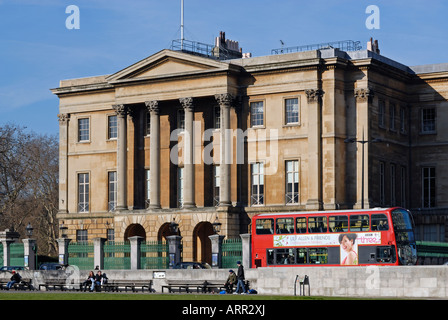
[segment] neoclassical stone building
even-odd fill
[[[370,50],[349,51],[331,48],[259,57],[224,59],[185,51],[163,50],[111,75],[60,81],[59,87],[51,91],[60,98],[60,197],[58,218],[67,226],[70,239],[82,241],[100,237],[121,241],[138,234],[148,240],[160,240],[170,234],[169,223],[174,220],[178,223],[183,241],[183,260],[211,261],[209,237],[213,233],[212,224],[217,219],[222,225],[221,233],[232,239],[248,231],[251,216],[258,213],[303,210],[323,210],[398,205],[412,209],[419,225],[418,235],[429,232],[440,240],[445,238],[445,210],[448,206],[448,127],[444,126],[448,111],[448,64],[408,67]]]

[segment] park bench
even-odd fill
[[[53,291],[58,290],[64,291],[65,290],[70,290],[72,286],[75,290],[79,288],[79,286],[74,286],[73,284],[67,283],[67,279],[46,279],[44,283],[40,283],[39,286],[39,291],[44,286],[46,291],[55,290]]]
[[[225,290],[225,286],[222,281],[216,281],[206,280],[204,283],[204,292],[212,293],[213,292],[219,292]]]
[[[202,280],[198,281],[192,280],[167,280],[167,284],[163,286],[162,287],[162,294],[164,291],[164,289],[167,289],[169,293],[186,291],[185,292],[189,293],[193,292],[194,288],[197,293],[201,292],[205,292],[206,290],[206,281]]]
[[[102,287],[106,292],[109,291],[115,292],[122,291],[128,291],[128,289],[134,292],[138,291],[139,287],[143,293],[145,289],[149,292],[154,292],[153,288],[152,287],[153,283],[152,280],[109,280],[107,283],[102,285]]]
[[[32,279],[30,278],[22,278],[20,282],[15,283],[11,288],[11,289],[18,290],[34,290],[34,288],[32,285]],[[0,281],[0,289],[3,290],[7,290],[6,285],[11,280],[3,279],[1,280]]]

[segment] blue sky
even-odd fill
[[[0,0],[0,124],[13,123],[25,126],[30,130],[43,134],[58,134],[58,99],[49,90],[58,86],[60,80],[114,73],[171,45],[171,40],[180,38],[180,0],[126,0]],[[379,40],[381,53],[390,58],[407,65],[416,65],[448,62],[448,43],[447,39],[448,23],[448,1],[444,0],[282,0],[275,1],[269,0],[185,0],[185,39],[212,44],[219,31],[225,31],[227,38],[238,41],[244,52],[250,52],[255,56],[269,55],[272,49],[280,47],[280,39],[288,46],[294,46],[341,40],[360,40],[364,48],[370,36]],[[66,29],[66,7],[74,4],[80,9],[80,29]],[[380,10],[380,29],[368,30],[365,23],[367,18],[366,9],[369,5],[376,5]]]

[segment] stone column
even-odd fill
[[[218,94],[214,96],[220,106],[221,122],[220,133],[221,137],[221,141],[220,145],[221,149],[220,156],[220,200],[219,207],[228,207],[232,205],[231,198],[231,172],[232,152],[231,148],[232,144],[232,134],[230,126],[230,110],[233,100],[233,96],[227,93],[225,94]]]
[[[368,158],[369,152],[369,143],[364,143],[363,145],[356,143],[357,147],[356,156],[356,184],[357,188],[356,193],[356,201],[355,208],[370,208],[369,179],[368,180],[369,174]],[[366,88],[356,88],[354,94],[356,101],[356,140],[360,141],[362,140],[370,140],[369,111],[369,105],[372,101],[374,94],[373,90]],[[362,172],[364,167],[364,177]]]
[[[59,124],[59,213],[68,213],[68,155],[68,124],[70,116],[69,114],[58,114]]]
[[[193,129],[194,111],[193,100],[190,96],[189,98],[183,98],[179,99],[179,100],[183,107],[185,112],[185,119],[184,142],[183,154],[184,156],[184,170],[185,174],[184,179],[184,199],[183,208],[191,208],[196,207],[195,200],[195,175],[193,153],[194,155],[194,144]]]
[[[240,234],[240,236],[242,240],[242,263],[245,268],[251,268],[251,234]]]
[[[308,183],[308,199],[306,205],[306,210],[320,210],[323,208],[322,195],[322,142],[321,138],[322,124],[321,116],[323,91],[319,89],[311,89],[309,90],[304,90],[307,96],[308,108],[308,176],[309,174]]]
[[[172,269],[179,262],[181,262],[181,255],[182,251],[181,244],[182,237],[177,235],[173,235],[171,236],[167,236],[166,239],[168,243],[169,249],[169,268]]]
[[[149,209],[158,209],[161,207],[160,200],[160,123],[159,108],[158,101],[146,101],[145,104],[150,115],[150,200]]]
[[[36,270],[37,265],[36,264],[36,240],[34,239],[23,239],[22,241],[24,244],[24,256],[25,262],[24,266],[29,268],[27,269],[31,270]]]
[[[215,235],[210,235],[209,238],[211,240],[211,244],[212,248],[211,247],[212,259],[212,268],[221,268],[222,266],[222,244],[225,237],[225,236],[217,234],[213,234]]]
[[[72,239],[66,238],[60,238],[58,239],[57,239],[59,250],[59,263],[62,264],[67,265],[68,263],[68,246],[71,240]]]
[[[131,266],[131,270],[136,270],[140,269],[141,263],[141,257],[140,250],[141,242],[142,242],[144,238],[140,236],[133,236],[135,237],[130,237],[128,238],[130,242],[130,250]]]
[[[93,239],[94,249],[94,263],[95,269],[97,265],[101,271],[104,267],[104,245],[107,239],[105,238],[95,238]]]
[[[127,143],[127,120],[128,108],[124,105],[114,105],[113,107],[117,115],[118,132],[117,149],[117,208],[116,206],[117,211],[127,210]]]

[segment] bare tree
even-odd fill
[[[25,132],[25,128],[14,125],[7,125],[0,128],[0,211],[2,215],[0,221],[0,228],[12,228],[24,235],[24,228],[29,221],[34,227],[40,254],[54,255],[57,251],[56,237],[57,225],[56,217],[58,201],[58,140],[56,136],[39,135]]]

